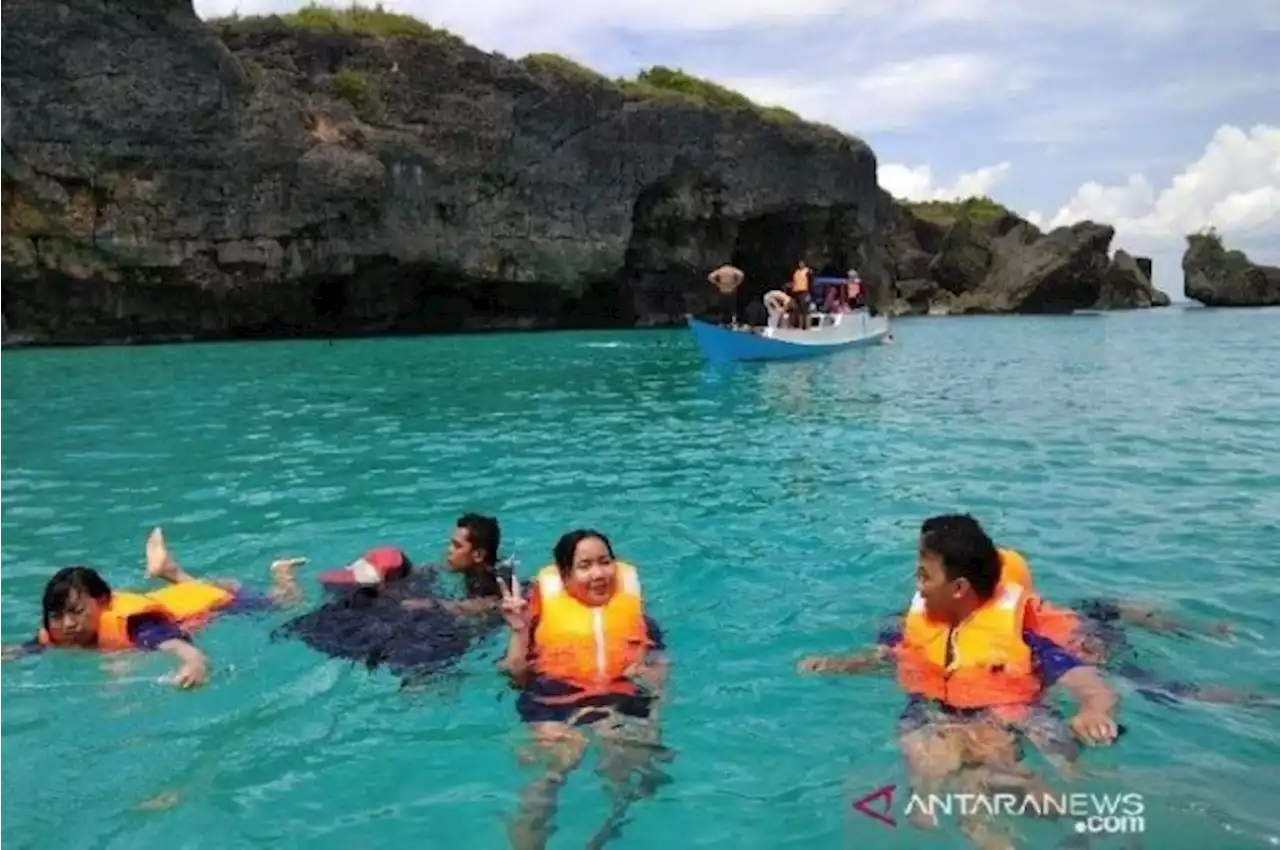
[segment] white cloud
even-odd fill
[[[995,57],[974,53],[946,53],[881,64],[865,70],[859,62],[806,72],[804,77],[770,76],[721,76],[720,81],[762,104],[784,106],[812,120],[823,121],[856,133],[907,128],[929,118],[938,118],[994,102],[1031,85],[1036,76],[1028,70],[1017,74]]]
[[[1246,130],[1230,125],[1219,126],[1200,157],[1172,179],[1169,186],[1158,192],[1147,177],[1141,174],[1132,175],[1124,185],[1105,186],[1092,181],[1081,186],[1050,220],[1053,227],[1087,218],[1115,224],[1119,240],[1131,239],[1149,244],[1178,238],[1211,225],[1227,236],[1245,239],[1261,236],[1280,236],[1280,126],[1261,124]]]
[[[969,172],[961,173],[951,185],[945,186],[937,184],[932,168],[927,164],[913,167],[895,163],[886,163],[878,165],[878,181],[881,187],[897,198],[914,201],[935,200],[954,200],[990,194],[992,189],[1007,176],[1012,164],[1006,161]]]

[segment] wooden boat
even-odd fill
[[[864,308],[842,313],[814,313],[809,316],[810,326],[806,331],[793,328],[747,327],[736,329],[703,321],[689,315],[687,321],[696,340],[709,360],[719,362],[792,360],[812,358],[880,342],[889,331],[888,318],[882,315],[872,317]]]

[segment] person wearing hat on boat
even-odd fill
[[[112,652],[133,650],[169,652],[179,660],[179,667],[168,680],[184,689],[204,684],[208,677],[208,659],[192,642],[191,634],[218,615],[254,611],[294,604],[302,597],[294,574],[305,558],[280,559],[271,565],[272,587],[265,595],[248,591],[232,580],[199,579],[186,572],[169,552],[162,530],[156,527],[146,541],[146,576],[167,583],[161,590],[143,593],[113,589],[97,571],[87,566],[64,567],[47,582],[42,598],[42,625],[33,641],[3,650],[4,661],[52,648],[73,648]]]
[[[613,779],[615,800],[610,819],[589,846],[598,846],[619,824],[637,793],[648,797],[664,777],[653,762],[666,754],[659,741],[657,714],[668,672],[661,629],[645,610],[637,568],[616,558],[610,540],[597,530],[581,529],[562,535],[553,549],[553,562],[540,570],[526,599],[517,580],[504,594],[502,613],[511,630],[506,657],[499,665],[521,691],[516,707],[522,719],[530,725],[536,745],[548,761],[546,773],[526,787],[512,832],[513,844],[520,849],[545,847],[559,789],[582,759],[589,742],[583,730],[591,730],[601,741],[601,772]]]
[[[863,306],[863,301],[865,293],[865,287],[861,280],[859,273],[856,269],[851,269],[847,272],[848,282],[846,286],[847,290],[847,302],[850,309],[857,309]]]

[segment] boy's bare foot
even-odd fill
[[[307,563],[307,557],[295,557],[273,561],[269,568],[273,581],[277,583],[290,582],[295,580],[297,569]]]
[[[150,533],[146,542],[146,575],[151,578],[174,582],[181,581],[181,572],[178,566],[169,555],[162,529],[156,526]]]
[[[291,606],[300,602],[304,596],[296,580],[297,569],[308,562],[305,556],[274,560],[270,566],[270,571],[272,583],[271,597],[278,605]]]

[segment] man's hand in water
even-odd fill
[[[1095,746],[1106,746],[1114,741],[1119,732],[1114,716],[1117,701],[1114,692],[1108,687],[1095,667],[1081,666],[1068,671],[1059,680],[1080,703],[1079,710],[1069,722],[1070,728],[1084,743]]]
[[[1095,746],[1105,746],[1111,744],[1118,735],[1118,727],[1115,721],[1108,713],[1086,707],[1069,720],[1069,725],[1073,732],[1085,743]]]
[[[798,663],[798,669],[804,673],[831,674],[847,674],[858,673],[874,669],[889,659],[890,651],[884,647],[876,648],[844,657],[828,656],[816,656],[803,659]]]

